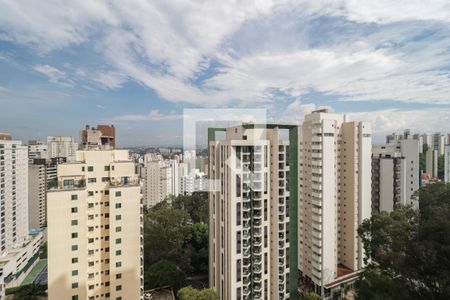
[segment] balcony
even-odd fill
[[[76,177],[66,178],[63,177],[62,180],[59,181],[56,189],[63,190],[83,189],[86,187],[86,181],[84,178],[84,176],[80,177]]]
[[[323,157],[322,153],[318,152],[312,152],[311,155],[312,158],[321,159]]]
[[[322,208],[316,207],[312,207],[312,212],[318,215],[322,215]]]
[[[321,199],[323,194],[320,192],[313,192],[311,193],[312,197],[314,197],[320,199]]]
[[[322,223],[322,216],[320,215],[313,214],[312,216],[312,220],[319,223]]]
[[[125,177],[121,177],[121,179],[119,180],[110,181],[110,186],[113,187],[117,187],[134,186],[139,186],[139,181],[137,178]]]

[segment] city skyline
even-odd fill
[[[322,106],[328,106],[338,113],[348,112],[351,121],[372,120],[375,141],[389,133],[409,128],[421,132],[450,131],[450,105],[449,54],[447,50],[450,43],[448,4],[437,1],[426,5],[419,1],[388,3],[384,1],[323,1],[304,1],[271,1],[199,4],[191,2],[177,3],[130,3],[125,9],[109,2],[83,3],[66,2],[33,4],[22,2],[4,3],[0,15],[0,69],[0,104],[7,112],[0,120],[0,128],[20,140],[41,139],[51,135],[78,136],[81,124],[114,124],[119,128],[117,135],[121,147],[153,145],[180,145],[182,137],[182,116],[184,108],[225,107],[268,108],[268,119],[281,123],[300,122],[304,115]]]

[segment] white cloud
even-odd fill
[[[68,86],[72,86],[74,85],[74,81],[67,77],[66,73],[56,68],[49,65],[35,65],[33,69],[38,72],[44,75],[46,75],[51,83],[57,83]]]
[[[87,80],[94,81],[109,89],[118,89],[129,79],[155,90],[165,100],[212,106],[221,106],[229,104],[257,105],[271,103],[278,97],[278,91],[296,99],[313,90],[351,100],[377,100],[388,99],[406,102],[449,103],[450,85],[449,72],[441,67],[448,67],[450,38],[435,40],[414,51],[389,44],[396,41],[392,36],[401,37],[404,43],[409,43],[414,31],[403,32],[390,30],[387,35],[373,33],[371,37],[358,36],[342,42],[310,49],[303,45],[274,51],[251,48],[243,52],[233,48],[232,41],[241,28],[253,22],[276,22],[288,25],[298,23],[299,19],[307,21],[320,16],[341,16],[349,21],[361,23],[394,24],[411,21],[433,21],[447,29],[450,18],[450,2],[443,0],[424,1],[420,0],[379,1],[367,0],[300,0],[186,1],[133,1],[125,5],[106,0],[92,1],[41,1],[34,5],[26,1],[14,1],[0,0],[0,39],[33,46],[43,53],[91,41],[95,46],[95,50],[105,58],[106,64],[99,72],[90,71],[88,76],[84,67],[75,68],[75,74]],[[50,81],[73,85],[67,74],[51,66],[40,64],[38,71],[49,76]],[[216,74],[200,83],[194,83],[209,67],[212,60],[221,64]],[[295,41],[298,32],[292,31],[285,38]],[[385,44],[380,47],[379,39],[384,39]]]
[[[176,113],[172,112],[168,114],[163,114],[158,110],[152,110],[148,115],[131,114],[113,117],[111,120],[114,121],[168,121],[179,120],[183,118],[183,116],[179,114],[174,114]]]
[[[437,108],[435,109],[416,109],[412,110],[390,109],[366,112],[349,113],[350,120],[364,121],[368,121],[372,122],[372,126],[375,135],[381,136],[395,132],[400,132],[406,129],[411,129],[411,131],[420,133],[425,132],[433,132],[437,131],[446,132],[450,132],[450,108]]]
[[[304,120],[305,115],[309,114],[313,111],[326,108],[331,112],[333,111],[333,108],[329,106],[319,106],[313,103],[303,103],[298,99],[297,99],[286,107],[280,119],[281,122],[288,122],[292,123],[299,124]]]
[[[110,89],[116,89],[120,88],[126,83],[127,79],[127,78],[124,74],[117,72],[112,71],[108,71],[106,72],[101,72],[97,74],[96,75],[93,79],[97,82],[101,84],[103,86]]]

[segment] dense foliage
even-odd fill
[[[145,272],[144,281],[145,289],[160,287],[169,285],[176,290],[182,286],[186,280],[186,276],[197,274],[206,274],[208,270],[208,202],[207,193],[195,193],[191,196],[181,196],[160,203],[144,213],[144,266]],[[166,274],[177,274],[171,277]]]
[[[399,299],[434,299],[438,300],[450,299],[450,186],[442,183],[436,183],[428,186],[420,190],[420,211],[403,208],[390,213],[383,212],[363,222],[358,231],[364,245],[367,267],[356,286],[357,299]]]
[[[30,285],[25,285],[14,288],[6,289],[6,294],[9,295],[14,295],[12,299],[17,300],[39,300],[42,295],[42,297],[46,296],[46,291],[47,287],[46,285],[32,284],[28,284]]]
[[[198,290],[190,286],[182,288],[178,291],[177,296],[179,300],[219,300],[219,297],[215,291],[211,289],[208,289]]]

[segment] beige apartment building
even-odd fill
[[[370,123],[362,122],[348,122],[345,115],[330,113],[325,108],[306,116],[299,132],[299,159],[298,220],[298,267],[300,274],[300,284],[299,289],[301,293],[315,292],[323,299],[331,299],[334,293],[338,292],[341,286],[353,281],[363,266],[363,247],[357,235],[357,227],[365,219],[371,217],[371,128]]]
[[[117,300],[142,299],[143,289],[143,220],[140,187],[134,164],[130,159],[127,150],[93,150],[89,151],[77,151],[75,161],[58,165],[58,187],[50,190],[47,195],[48,239],[48,288],[50,300],[112,299]]]
[[[295,268],[291,275],[296,273],[296,264],[290,265],[290,258],[296,250],[296,240],[292,241],[290,231],[290,202],[296,203],[296,196],[290,200],[290,154],[289,141],[282,140],[280,133],[282,125],[261,126],[249,124],[223,129],[211,129],[209,140],[209,171],[213,189],[210,193],[209,279],[210,287],[217,291],[221,299],[239,300],[244,299],[290,299],[290,269]],[[222,140],[215,140],[216,130],[225,131],[226,137]],[[294,288],[296,290],[296,280],[292,280]],[[292,242],[295,246],[294,250],[290,248]],[[293,221],[295,225],[296,214]]]
[[[144,205],[147,207],[152,207],[169,197],[172,193],[172,186],[174,182],[172,175],[172,168],[166,164],[162,156],[151,153],[144,156],[144,165],[142,169],[142,174],[143,188],[142,186]]]

